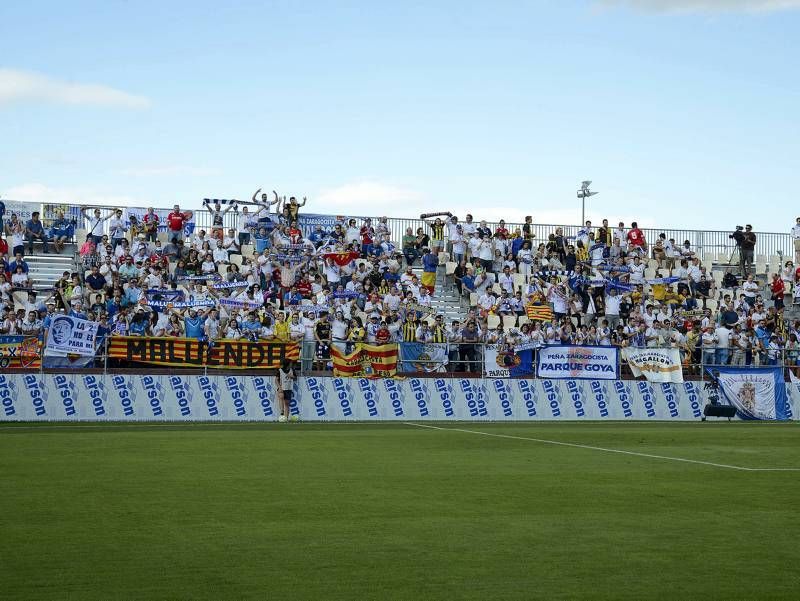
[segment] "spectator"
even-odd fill
[[[74,237],[74,224],[65,218],[63,211],[58,211],[56,218],[51,226],[50,235],[56,253],[62,252],[66,243]]]
[[[112,250],[115,250],[118,245],[125,239],[128,229],[122,217],[123,213],[122,209],[116,209],[109,222],[109,226]]]
[[[33,254],[33,243],[36,241],[41,242],[43,247],[43,253],[49,253],[49,239],[44,230],[43,224],[39,218],[39,211],[34,211],[31,215],[31,219],[26,222],[25,231],[25,238],[27,239],[29,247],[29,254]]]
[[[185,236],[184,231],[186,223],[190,221],[192,217],[192,211],[181,211],[179,205],[175,204],[172,212],[169,213],[167,217],[167,227],[170,239],[183,240]]]
[[[740,247],[740,268],[743,277],[747,277],[749,269],[752,267],[754,258],[754,251],[756,243],[756,236],[754,232],[752,232],[752,225],[746,224],[744,233],[741,238]]]
[[[116,213],[116,209],[107,209],[107,215],[103,216],[101,208],[94,208],[91,216],[88,212],[89,207],[81,207],[81,214],[86,220],[87,224],[86,228],[95,246],[97,246],[101,243],[103,234],[104,223],[112,217]]]

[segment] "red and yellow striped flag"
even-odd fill
[[[555,316],[551,305],[543,304],[545,305],[536,305],[530,304],[526,306],[526,313],[528,318],[533,321],[548,321],[554,319]]]
[[[396,375],[397,368],[398,344],[374,345],[363,343],[356,343],[353,353],[345,354],[338,350],[334,344],[331,348],[331,355],[333,362],[333,371],[335,377],[392,377]]]

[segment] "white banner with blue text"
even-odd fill
[[[638,381],[441,378],[375,379],[301,377],[296,384],[290,411],[302,420],[312,421],[449,420],[486,421],[569,420],[692,420],[700,418],[708,395],[701,382],[657,383]],[[61,374],[0,374],[0,420],[9,421],[275,421],[280,413],[275,377],[249,376],[144,375],[82,374],[73,372]],[[790,385],[785,412],[788,419],[796,419],[800,385]]]
[[[618,347],[602,346],[559,346],[545,346],[538,351],[536,373],[538,378],[553,379],[591,379],[614,380],[619,379],[619,351]]]

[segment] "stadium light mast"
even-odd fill
[[[585,223],[585,198],[598,194],[598,192],[590,191],[589,186],[593,183],[589,180],[582,181],[581,188],[577,192],[577,196],[582,202],[582,214],[580,226],[582,227]]]

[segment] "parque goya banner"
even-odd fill
[[[278,369],[284,360],[299,361],[299,344],[292,342],[257,342],[242,340],[215,340],[211,346],[208,342],[189,338],[161,337],[144,338],[138,337],[114,336],[111,340],[108,357],[135,363],[142,363],[160,366],[222,368],[227,369]]]
[[[607,346],[546,346],[539,350],[537,357],[537,377],[541,378],[572,379],[600,379],[611,380],[618,379],[619,372],[618,348]]]

